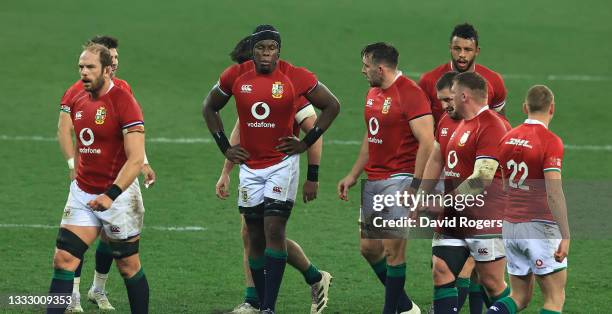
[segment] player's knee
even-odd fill
[[[450,282],[454,282],[455,278],[452,272],[449,268],[445,261],[439,258],[433,258],[432,273],[433,280],[435,285],[439,286]]]
[[[372,241],[362,241],[364,240],[360,241],[360,250],[361,254],[365,259],[371,263],[378,262],[384,255],[382,248],[378,245],[373,245]]]
[[[529,304],[532,298],[531,294],[524,292],[520,292],[513,290],[511,294],[511,296],[517,306],[517,310],[520,310],[526,308]]]
[[[55,269],[75,270],[79,262],[88,248],[88,245],[83,241],[73,232],[65,228],[60,228],[56,240],[56,252],[53,261]]]
[[[77,258],[70,253],[62,249],[58,249],[55,253],[53,259],[53,265],[54,269],[61,269],[66,270],[73,271],[77,268],[79,263],[80,263],[80,259]]]
[[[139,271],[141,267],[139,258],[133,255],[132,256],[116,260],[117,269],[123,278],[131,278]]]
[[[564,289],[560,291],[553,291],[544,294],[544,303],[546,304],[550,304],[556,307],[561,308],[563,305],[565,301],[565,293]]]
[[[393,264],[394,265],[403,263],[405,259],[404,252],[395,248],[385,248],[384,250],[384,254],[387,260],[388,265],[389,264]]]
[[[268,223],[270,224],[266,224],[266,231],[265,229],[266,237],[266,241],[268,241],[274,243],[285,243],[285,224],[281,223]]]
[[[248,228],[246,223],[243,223],[241,229],[241,237],[243,241],[244,242],[248,241],[249,237],[249,235]]]
[[[496,295],[505,289],[506,285],[503,277],[498,274],[487,272],[480,272],[479,275],[480,284],[486,289],[489,295]]]

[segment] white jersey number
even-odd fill
[[[527,191],[530,189],[529,186],[524,184],[524,182],[528,175],[528,168],[526,162],[521,162],[518,164],[513,160],[509,160],[507,163],[507,167],[512,170],[512,172],[509,178],[509,187],[516,188]],[[519,172],[524,172],[518,181],[519,182],[514,182],[516,176]]]

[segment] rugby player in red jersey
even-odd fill
[[[456,26],[451,34],[449,48],[451,55],[451,60],[422,75],[419,84],[430,100],[435,121],[437,123],[440,119],[444,111],[436,95],[436,83],[441,76],[449,71],[462,72],[475,72],[481,75],[486,79],[488,87],[488,104],[490,108],[503,114],[507,93],[502,76],[496,72],[482,65],[476,63],[476,59],[480,52],[478,33],[472,25],[465,23]]]
[[[406,191],[413,194],[417,188],[434,140],[433,133],[433,121],[429,102],[420,87],[397,69],[399,54],[394,47],[386,43],[379,42],[368,45],[362,51],[363,73],[371,86],[366,97],[364,115],[367,131],[364,137],[359,155],[349,174],[338,183],[337,190],[340,199],[347,200],[349,189],[355,185],[364,169],[368,177],[362,192],[362,205],[360,217],[360,228],[361,234],[360,245],[361,253],[371,266],[380,280],[385,286],[385,300],[383,313],[420,313],[419,307],[411,301],[404,290],[406,275],[405,250],[408,228],[380,225],[386,222],[401,221],[409,216],[409,212],[401,203],[381,209],[376,209],[374,199],[380,196],[392,195]]]
[[[258,295],[262,301],[262,313],[274,313],[276,301],[287,258],[285,227],[295,200],[297,189],[299,165],[297,155],[305,151],[318,140],[339,113],[339,103],[335,96],[306,69],[294,66],[280,59],[281,38],[279,32],[271,25],[261,25],[256,28],[251,37],[253,60],[227,68],[221,75],[218,83],[209,93],[204,101],[203,116],[220,149],[227,159],[235,163],[240,163],[239,208],[245,219],[249,235],[249,264]],[[301,141],[293,135],[293,125],[298,104],[297,100],[303,95],[316,107],[322,110],[321,115],[314,126]],[[223,131],[223,126],[219,113],[232,95],[235,99],[240,125],[240,144],[231,146]]]
[[[423,192],[431,192],[443,169],[445,180],[445,193],[452,196],[484,196],[483,207],[473,206],[461,211],[458,206],[446,208],[439,221],[461,221],[462,217],[474,221],[489,222],[481,228],[465,226],[458,223],[454,226],[441,226],[437,231],[432,244],[432,254],[434,289],[434,312],[439,313],[457,313],[458,293],[456,287],[456,280],[469,254],[476,260],[475,268],[487,294],[482,296],[487,304],[487,295],[493,301],[509,295],[509,289],[504,281],[505,256],[499,220],[502,214],[504,199],[499,181],[492,182],[495,176],[500,177],[495,156],[497,144],[507,130],[507,126],[499,115],[486,105],[487,95],[487,83],[483,77],[474,72],[464,72],[455,77],[452,88],[452,99],[454,110],[459,118],[463,119],[456,128],[444,149],[439,145],[435,144],[424,174]]]
[[[298,243],[287,237],[287,263],[294,267],[302,273],[306,282],[311,288],[311,314],[322,313],[327,306],[328,300],[328,293],[332,277],[328,272],[319,270],[310,261]],[[241,235],[244,247],[243,259],[246,287],[244,302],[235,307],[231,313],[236,314],[246,314],[259,313],[260,301],[255,288],[248,264],[248,229],[241,214]],[[308,162],[308,174],[303,186],[303,201],[307,203],[315,199],[318,191],[318,170],[320,163],[323,142],[321,137],[313,145],[309,147],[307,152]],[[314,127],[317,117],[316,113],[312,105],[302,96],[299,100],[300,104],[295,115],[294,135],[298,137],[300,128],[306,133]],[[219,198],[224,200],[229,197],[230,174],[234,167],[233,163],[225,159],[220,177],[215,187],[215,193]],[[252,53],[249,35],[238,43],[230,55],[233,61],[240,64],[252,60]],[[239,145],[239,120],[237,120],[229,140],[231,145]]]
[[[101,241],[98,242],[96,250],[96,264],[93,284],[88,291],[88,299],[99,307],[100,310],[109,311],[115,310],[106,296],[105,286],[112,263],[113,259],[106,238],[102,232]],[[62,152],[68,163],[71,180],[75,177],[74,169],[75,159],[78,163],[78,152],[74,150],[74,144],[72,139],[73,129],[72,121],[70,118],[70,108],[66,105],[74,95],[84,89],[82,80],[78,80],[67,90],[61,100],[60,113],[57,136]],[[125,80],[119,79],[116,75],[119,66],[118,41],[116,38],[109,36],[95,36],[89,42],[100,44],[108,48],[111,54],[112,62],[112,67],[111,78],[115,86],[124,89],[133,95],[131,87]],[[79,291],[81,271],[84,259],[82,259],[75,273],[71,305],[67,308],[67,312],[76,313],[83,312],[80,302],[80,291]],[[150,166],[145,153],[145,164],[142,171],[145,181],[145,188],[153,185],[156,179],[156,175],[152,167]]]
[[[515,313],[525,309],[531,300],[535,278],[542,291],[544,303],[540,313],[562,313],[565,297],[564,290],[567,278],[567,258],[570,241],[570,234],[567,216],[567,208],[561,180],[561,171],[563,159],[563,141],[547,128],[555,111],[554,95],[548,87],[541,85],[535,85],[528,90],[523,109],[529,118],[521,125],[508,132],[499,144],[497,155],[508,192],[508,199],[504,217],[503,234],[508,262],[508,271],[512,288],[511,295],[496,302],[487,313]]]
[[[136,179],[144,164],[144,124],[141,109],[132,95],[126,90],[115,87],[111,79],[112,63],[110,51],[102,45],[90,43],[81,54],[79,60],[79,69],[84,90],[77,92],[63,105],[69,109],[71,120],[77,140],[77,148],[79,155],[75,179],[72,183],[58,234],[53,262],[54,272],[49,293],[70,294],[73,285],[74,273],[88,247],[97,237],[103,228],[120,272],[125,281],[132,313],[148,313],[149,290],[147,280],[142,269],[138,252],[140,234],[142,227],[144,211],[140,189]],[[68,303],[60,307],[49,306],[46,313],[63,313]]]

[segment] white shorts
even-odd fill
[[[98,194],[90,194],[80,189],[75,180],[71,183],[68,198],[61,223],[63,225],[90,226],[102,227],[105,233],[109,238],[117,240],[124,240],[139,235],[142,229],[144,213],[145,211],[138,180],[137,178],[112,204],[111,208],[105,211],[94,211],[86,204],[90,201],[96,198]]]
[[[501,237],[494,236],[494,237],[489,236],[477,237],[463,239],[455,238],[445,235],[436,233],[432,241],[432,247],[437,246],[459,246],[468,248],[472,257],[478,262],[484,262],[493,261],[505,257],[506,255],[503,241]]]
[[[244,164],[240,165],[238,193],[238,207],[253,207],[262,204],[265,198],[269,198],[281,201],[295,201],[298,187],[299,175],[299,155],[291,155],[286,158],[277,164],[263,169],[252,169]]]
[[[554,259],[554,254],[558,248],[562,238],[558,227],[555,223],[535,222],[514,223],[503,221],[503,235],[507,253],[507,266],[509,274],[517,276],[524,276],[533,273],[537,275],[546,275],[563,269],[567,267],[567,257],[561,264]]]

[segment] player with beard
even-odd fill
[[[406,191],[411,194],[416,192],[428,157],[433,144],[433,121],[427,97],[416,83],[405,76],[397,69],[399,54],[396,48],[386,43],[379,42],[368,45],[361,52],[363,66],[362,71],[370,85],[365,101],[364,119],[367,128],[358,157],[348,175],[338,182],[337,191],[341,200],[348,200],[348,190],[355,185],[363,170],[367,175],[367,180],[363,186],[360,216],[360,229],[361,233],[360,246],[361,253],[371,266],[379,279],[385,287],[385,299],[383,313],[420,313],[419,307],[411,301],[404,290],[406,275],[405,250],[407,242],[408,228],[381,227],[376,220],[395,221],[406,218],[409,212],[405,207],[394,205],[376,211],[373,200],[378,195],[392,195]]]
[[[274,313],[277,298],[287,259],[285,228],[295,201],[297,190],[299,165],[297,155],[305,151],[317,141],[339,113],[339,103],[335,96],[306,69],[293,66],[280,58],[281,35],[272,25],[259,25],[250,37],[254,60],[228,67],[204,100],[203,115],[209,129],[225,157],[232,162],[241,164],[240,169],[239,196],[238,205],[247,225],[249,241],[249,265],[261,304],[262,313]],[[300,140],[293,135],[297,101],[302,95],[321,111],[321,115],[312,129]],[[227,103],[231,96],[235,97],[240,125],[240,144],[231,146],[224,132],[219,112]]]
[[[92,285],[88,291],[88,299],[97,305],[100,310],[109,311],[115,310],[108,300],[105,287],[113,259],[109,245],[104,233],[102,233],[96,249],[95,259],[96,263],[94,278]],[[78,151],[75,151],[72,137],[73,131],[72,121],[70,117],[70,107],[66,105],[76,93],[78,93],[84,89],[82,80],[78,80],[66,91],[61,101],[60,114],[57,137],[63,154],[67,161],[69,168],[71,181],[75,178],[74,168],[74,164],[78,162]],[[115,37],[105,36],[95,36],[88,42],[99,44],[108,48],[112,58],[111,73],[111,78],[115,86],[124,89],[133,95],[131,87],[125,80],[119,79],[116,75],[119,66],[118,41]],[[72,302],[66,311],[73,313],[83,312],[80,300],[80,281],[82,266],[85,259],[81,259],[81,261],[75,272],[72,298]],[[145,179],[144,183],[147,188],[155,183],[156,175],[149,163],[145,154],[145,163],[142,170],[142,173]]]
[[[305,281],[311,288],[311,314],[320,314],[327,307],[329,288],[331,284],[332,276],[328,272],[319,270],[310,261],[298,243],[287,237],[287,263],[301,272]],[[246,285],[246,289],[244,302],[234,308],[232,314],[242,314],[259,313],[260,301],[256,291],[250,271],[248,261],[249,251],[247,226],[244,220],[244,216],[241,215],[241,235],[244,247],[243,256],[243,262]],[[318,188],[318,171],[322,152],[323,138],[321,137],[307,150],[308,164],[308,174],[303,186],[303,201],[306,203],[316,199]],[[302,97],[298,100],[299,104],[295,117],[294,135],[298,137],[300,129],[306,133],[314,127],[317,117],[315,110],[307,99]],[[233,163],[225,159],[220,177],[215,187],[216,196],[224,200],[229,197],[230,174],[234,167]],[[252,60],[252,53],[250,41],[250,35],[241,40],[230,54],[232,61],[240,64]],[[229,139],[231,145],[238,145],[240,134],[239,127],[239,120],[237,120]]]
[[[438,99],[437,99],[435,84],[444,73],[451,71],[462,73],[463,72],[476,72],[486,79],[488,87],[488,104],[490,108],[503,114],[507,92],[501,75],[486,67],[475,62],[480,52],[479,39],[476,29],[471,24],[466,23],[455,26],[450,38],[449,48],[451,56],[451,60],[422,75],[419,84],[430,100],[435,121],[437,123],[444,112]]]
[[[486,105],[487,95],[487,82],[478,73],[464,72],[454,78],[451,90],[452,105],[457,118],[462,119],[444,146],[440,136],[443,130],[439,129],[438,142],[434,147],[423,176],[424,180],[419,193],[429,193],[434,190],[435,183],[444,169],[445,187],[445,194],[462,197],[484,195],[483,207],[474,206],[465,209],[446,207],[439,218],[452,220],[462,218],[474,221],[481,220],[497,221],[501,217],[505,201],[501,186],[501,174],[498,170],[498,162],[494,159],[497,144],[508,129],[508,123]],[[482,295],[486,304],[509,295],[510,291],[504,280],[505,253],[501,238],[501,227],[497,224],[493,224],[480,229],[461,226],[452,227],[444,226],[437,229],[432,245],[432,255],[434,290],[434,313],[457,313],[458,303],[458,292],[456,286],[456,280],[469,255],[476,261],[475,266],[480,282],[487,293]]]
[[[87,249],[95,240],[102,229],[108,239],[112,255],[125,282],[132,313],[148,313],[149,291],[147,279],[142,269],[138,251],[144,213],[141,192],[136,178],[144,164],[144,125],[142,113],[137,102],[127,90],[115,87],[111,78],[112,62],[110,50],[99,44],[89,43],[79,57],[79,68],[83,88],[62,104],[68,110],[77,140],[79,155],[75,179],[72,183],[58,234],[53,262],[54,272],[49,292],[53,294],[70,294],[73,286],[74,274]],[[58,305],[49,305],[46,313],[63,313],[68,304]]]
[[[451,136],[461,121],[461,119],[454,109],[452,89],[453,79],[459,74],[455,71],[446,73],[440,77],[436,84],[437,97],[444,112],[437,125],[436,132],[436,141],[434,144],[435,148],[444,151]],[[482,313],[483,301],[481,287],[477,280],[477,276],[473,271],[475,266],[473,257],[469,256],[466,261],[458,276],[456,284],[458,291],[458,306],[457,310],[459,313],[469,294],[470,314]],[[443,191],[443,175],[436,188],[439,191]],[[429,158],[433,158],[434,154],[432,153]],[[435,215],[440,213],[431,213]]]

